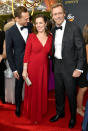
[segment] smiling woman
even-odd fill
[[[27,117],[34,123],[38,122],[42,120],[42,116],[47,112],[47,101],[48,81],[48,77],[49,67],[48,62],[49,64],[48,55],[50,54],[52,45],[52,35],[46,32],[47,21],[46,17],[40,14],[41,15],[37,15],[35,19],[35,23],[36,33],[33,33],[29,35],[26,46],[24,58],[23,75],[24,81],[28,75],[32,83],[32,85],[31,86],[27,86],[25,83],[25,88],[24,105],[24,115]]]

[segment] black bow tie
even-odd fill
[[[23,26],[19,29],[23,30],[24,29],[29,27],[27,26]]]
[[[61,29],[59,30],[62,30],[62,26],[58,27],[56,25],[55,30]]]

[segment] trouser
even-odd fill
[[[74,118],[76,117],[76,79],[72,77],[72,74],[67,72],[63,67],[64,67],[63,64],[62,60],[57,60],[56,58],[54,68],[55,85],[55,89],[56,105],[56,110],[57,114],[60,113],[64,113],[65,101],[65,91],[66,93],[66,94],[68,97],[70,107],[71,117]]]
[[[16,108],[17,106],[20,107],[21,106],[22,98],[22,93],[23,83],[24,81],[21,75],[18,81],[16,78],[15,85],[15,98]]]

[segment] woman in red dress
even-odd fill
[[[52,36],[47,29],[47,20],[45,16],[40,14],[41,15],[37,15],[35,19],[35,33],[31,33],[28,38],[25,51],[24,60],[23,75],[22,73],[24,80],[25,80],[27,76],[28,76],[32,83],[32,85],[31,86],[27,86],[25,83],[25,88],[24,105],[24,115],[29,118],[32,122],[37,122],[41,121],[42,117],[47,111],[47,94],[48,88],[47,90],[48,84],[48,72],[49,68],[48,66],[49,62],[48,60],[48,56],[50,53],[52,49]]]

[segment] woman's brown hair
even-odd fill
[[[50,32],[49,25],[49,21],[47,17],[43,14],[39,14],[35,16],[34,23],[33,31],[36,35],[38,32],[36,28],[35,23],[35,22],[37,18],[43,18],[44,22],[48,24],[47,25],[45,29],[46,34],[48,35]]]
[[[83,30],[83,36],[86,44],[87,42],[88,44],[88,24],[85,24]]]

